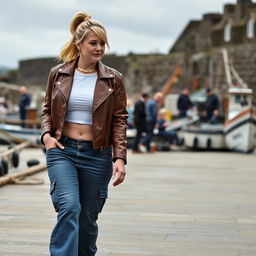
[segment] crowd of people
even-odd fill
[[[129,115],[128,120],[128,128],[136,128],[136,133],[132,147],[133,153],[150,153],[154,151],[150,146],[153,136],[164,138],[169,142],[169,149],[172,150],[174,145],[179,145],[179,139],[175,130],[169,129],[170,123],[168,119],[168,111],[164,108],[159,108],[160,102],[163,102],[163,94],[157,91],[151,99],[147,93],[142,93],[133,106],[132,102],[129,98],[127,101],[127,111]],[[219,101],[218,96],[210,89],[206,89],[206,99],[203,106],[202,120],[211,124],[215,124],[218,122],[219,110]],[[188,88],[184,88],[179,96],[177,100],[177,116],[180,118],[184,118],[188,117],[188,112],[196,108],[196,107],[190,98],[190,92]],[[155,127],[157,130],[156,134],[154,134]]]

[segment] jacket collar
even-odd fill
[[[105,65],[100,61],[99,63],[98,61],[97,67],[98,71],[98,75],[99,79],[106,78],[114,78],[114,75],[111,69]],[[79,55],[77,58],[64,64],[62,68],[59,68],[58,72],[61,73],[67,74],[69,75],[73,75],[79,59]]]

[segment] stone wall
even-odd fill
[[[41,86],[45,86],[47,82],[49,72],[52,67],[58,64],[59,64],[56,59],[57,58],[37,58],[35,59],[23,60],[19,62],[19,67],[17,77],[17,81],[13,81],[11,82],[15,82],[20,85],[28,85]],[[120,72],[125,73],[127,69],[126,60],[125,62],[126,56],[105,55],[103,61],[105,64],[110,66],[119,70]]]
[[[175,69],[178,64],[184,63],[184,54],[178,54],[174,54],[164,55],[129,55],[126,60],[127,64],[127,72],[125,76],[125,81],[127,93],[131,95],[139,93],[146,92],[152,95],[153,93],[162,89],[164,84],[169,77]],[[185,76],[182,76],[179,82],[175,86],[173,90],[177,90],[184,81]]]
[[[35,59],[23,60],[19,62],[18,79],[17,83],[21,85],[37,85],[41,86],[46,84],[47,82],[48,75],[50,70],[53,66],[58,64],[55,58],[37,58],[39,59]]]

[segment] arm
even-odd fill
[[[54,77],[52,68],[49,74],[46,91],[45,98],[45,103],[43,107],[42,115],[41,130],[41,143],[44,144],[43,138],[46,133],[52,134],[52,126],[51,107],[51,98],[53,86]]]
[[[126,140],[127,120],[128,114],[126,108],[126,94],[122,75],[117,74],[116,79],[116,88],[114,94],[114,105],[113,103],[114,109],[112,119],[112,142],[114,150],[114,155],[113,160],[114,162],[112,178],[116,178],[113,184],[115,186],[123,182],[125,175],[125,170],[124,166],[126,163]]]
[[[64,147],[53,137],[52,136],[52,126],[51,107],[51,99],[55,75],[54,74],[53,69],[51,69],[48,79],[46,93],[45,98],[45,102],[42,113],[41,132],[41,143],[46,145],[45,146],[47,150],[48,149],[54,147],[59,147],[63,149]]]
[[[112,143],[114,151],[114,161],[118,158],[119,158],[123,159],[126,164],[126,140],[127,120],[128,114],[126,108],[126,94],[122,75],[118,74],[117,76],[116,74],[116,86],[113,97],[113,105],[112,126]]]

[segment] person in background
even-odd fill
[[[128,125],[128,129],[130,129],[134,128],[134,109],[131,99],[127,98],[127,107],[128,117],[127,121]]]
[[[152,152],[150,149],[150,143],[152,138],[154,134],[154,129],[156,125],[157,121],[158,109],[158,105],[163,99],[163,93],[161,92],[156,92],[151,100],[150,98],[146,103],[146,135],[141,144],[139,144],[139,147],[140,151],[145,152]]]
[[[166,138],[168,140],[169,144],[169,149],[172,150],[174,144],[179,144],[179,139],[175,130],[166,130],[166,128],[170,126],[170,124],[167,119],[167,113],[168,113],[166,109],[163,108],[159,110],[157,123],[158,133],[157,135],[160,137]]]
[[[181,118],[183,118],[187,116],[187,111],[193,107],[193,104],[190,99],[189,95],[190,93],[188,88],[184,88],[178,99],[177,103],[177,107],[180,119]]]
[[[114,180],[112,186],[117,186],[124,181],[125,176],[126,152],[126,134],[127,126],[126,95],[123,77],[118,71],[105,65],[101,62],[108,42],[106,30],[100,22],[92,18],[88,13],[82,11],[75,14],[70,23],[71,38],[63,47],[60,53],[59,58],[63,63],[52,68],[49,75],[42,118],[41,142],[46,146],[46,161],[50,183],[50,193],[57,216],[57,222],[52,232],[50,243],[50,256],[95,256],[97,249],[96,243],[98,234],[97,218],[102,209],[108,196],[108,186],[111,176]]]
[[[21,93],[19,100],[19,111],[21,123],[21,127],[25,128],[27,126],[25,120],[26,122],[27,116],[27,111],[29,106],[31,102],[31,97],[27,92],[27,88],[24,86],[23,85],[20,89],[20,95]]]
[[[206,90],[207,96],[206,101],[204,105],[204,109],[205,109],[204,115],[206,116],[206,121],[211,124],[215,124],[218,122],[219,108],[219,100],[216,94],[209,88]]]
[[[141,139],[143,131],[144,133],[146,129],[146,123],[145,125],[146,118],[145,105],[149,97],[147,93],[143,93],[141,97],[136,103],[134,109],[134,122],[136,129],[136,136],[134,140],[133,147],[132,146],[133,153],[140,153],[142,152],[138,149],[138,145]]]

